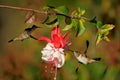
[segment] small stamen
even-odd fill
[[[57,67],[58,59],[56,58],[54,58],[54,66],[53,67],[55,68],[54,79],[55,80],[56,80],[57,74]]]
[[[48,68],[46,64],[45,68],[45,72],[48,72],[47,68]]]

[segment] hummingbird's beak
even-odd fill
[[[42,27],[36,26],[36,28],[40,28]]]
[[[37,26],[36,26],[36,28],[42,28]]]

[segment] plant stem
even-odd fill
[[[0,8],[6,8],[19,10],[24,11],[29,11],[37,13],[41,13],[45,14],[47,12],[42,12],[38,10],[27,8],[17,7],[4,5],[0,5]]]
[[[0,8],[3,8],[14,9],[22,11],[30,11],[36,13],[43,14],[47,14],[48,15],[53,14],[54,16],[54,14],[63,16],[76,19],[80,19],[78,17],[74,17],[65,15],[60,13],[54,12],[43,12],[35,9],[27,8],[17,7],[13,6],[1,5],[0,4]],[[91,20],[85,17],[80,17],[87,21],[89,21]]]

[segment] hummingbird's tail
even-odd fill
[[[102,58],[92,58],[88,60],[88,63],[92,63],[98,61],[102,60],[100,59]]]
[[[15,41],[12,39],[7,42],[9,43]]]
[[[94,58],[94,60],[99,61],[102,59],[100,58]]]
[[[36,38],[31,35],[29,35],[30,37],[31,38],[35,40],[37,40],[37,38]]]

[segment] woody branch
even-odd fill
[[[30,11],[36,13],[43,14],[47,14],[47,15],[51,14],[55,15],[54,14],[63,16],[71,18],[80,19],[78,17],[74,17],[65,15],[60,13],[54,12],[44,12],[34,9],[28,8],[18,7],[5,5],[0,5],[0,8],[5,8],[18,10],[23,11]],[[80,17],[87,21],[89,21],[91,20],[85,17]]]

